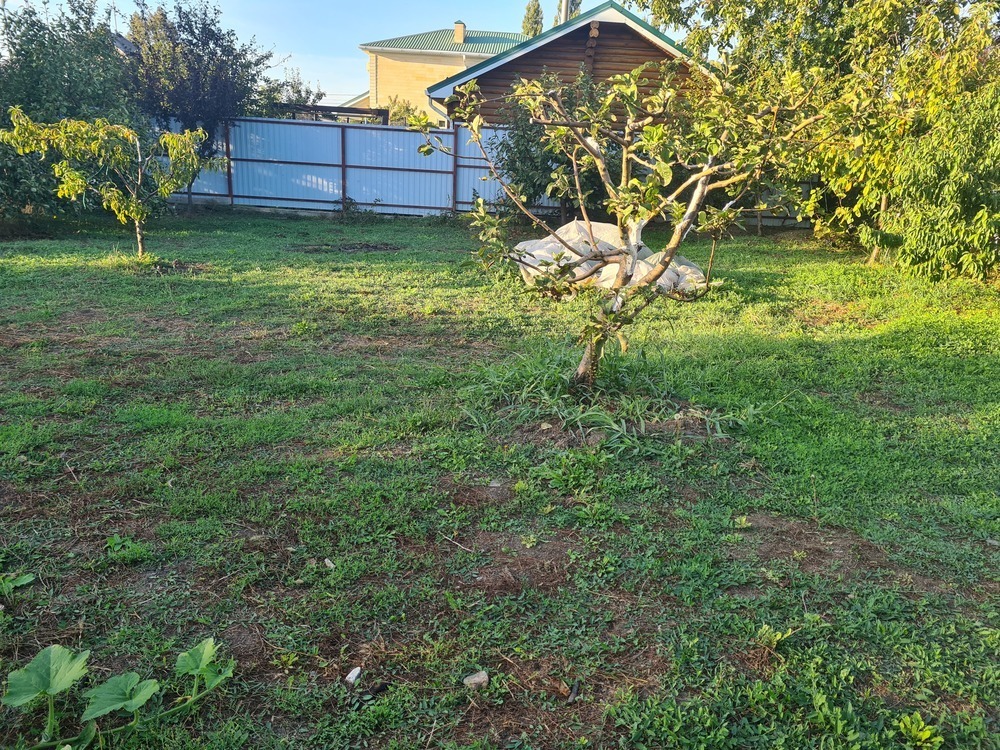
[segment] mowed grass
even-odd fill
[[[22,665],[49,643],[91,650],[94,676],[130,670],[165,680],[164,702],[172,700],[174,655],[211,634],[237,662],[236,678],[199,711],[111,745],[134,748],[1000,748],[1000,581],[1000,291],[962,281],[936,286],[860,262],[800,235],[732,239],[719,249],[720,292],[694,305],[660,305],[634,328],[628,353],[609,357],[595,397],[581,402],[564,379],[579,353],[572,340],[593,301],[586,295],[562,305],[530,295],[513,273],[485,274],[468,261],[474,242],[463,227],[440,220],[331,221],[218,212],[162,221],[151,231],[150,248],[167,262],[156,269],[128,257],[127,232],[106,224],[58,225],[51,239],[0,242],[0,573],[35,573],[36,580],[0,603],[0,676]],[[37,739],[45,720],[41,709],[0,709],[0,745]],[[80,692],[63,701],[65,733],[76,734]],[[461,678],[484,668],[492,678],[486,690],[468,691]],[[354,689],[342,679],[356,665],[364,670]],[[708,248],[695,244],[687,255],[704,263]]]

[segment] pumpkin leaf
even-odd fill
[[[112,677],[100,685],[84,694],[90,701],[82,717],[83,722],[94,719],[118,710],[134,712],[148,701],[160,688],[156,680],[139,681],[139,675],[134,672]]]
[[[52,645],[43,650],[25,667],[10,673],[6,692],[0,702],[4,705],[13,707],[22,706],[43,695],[52,696],[67,690],[87,673],[86,662],[89,655],[89,650],[76,655],[71,650],[59,645]]]

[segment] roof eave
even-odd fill
[[[380,47],[368,45],[359,45],[360,50],[371,53],[398,53],[424,55],[440,55],[483,58],[484,61],[495,54],[480,52],[443,50],[399,48],[395,47]]]

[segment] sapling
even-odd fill
[[[76,200],[92,194],[99,198],[104,208],[113,213],[123,225],[130,222],[134,225],[138,256],[145,255],[145,228],[157,200],[164,199],[190,183],[204,167],[213,168],[219,165],[218,160],[205,160],[198,152],[206,137],[204,131],[165,132],[151,142],[137,130],[102,119],[91,121],[66,119],[54,124],[36,123],[17,107],[10,110],[13,129],[0,132],[0,141],[15,148],[21,155],[54,153],[62,159],[52,166],[58,182],[57,192],[60,197]]]

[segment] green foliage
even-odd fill
[[[255,102],[247,112],[248,115],[264,117],[287,117],[290,107],[307,107],[319,104],[325,95],[318,82],[314,90],[308,82],[302,81],[301,72],[298,68],[285,68],[283,80],[265,78],[261,80]]]
[[[128,37],[137,50],[130,66],[136,98],[143,111],[167,128],[173,120],[186,130],[202,129],[208,136],[199,143],[201,155],[207,157],[215,153],[217,132],[220,125],[236,117],[248,114],[273,104],[274,84],[263,75],[271,65],[274,53],[258,48],[254,42],[241,43],[234,31],[226,29],[221,25],[221,10],[206,0],[177,1],[170,11],[159,5],[153,11],[143,2],[130,21]],[[294,82],[278,89],[279,94],[316,96],[310,91]]]
[[[569,11],[568,16],[570,20],[578,16],[581,12],[582,0],[559,0],[555,13],[553,22],[553,26],[558,26],[562,21],[562,14],[563,4],[569,2]]]
[[[66,119],[52,125],[36,123],[16,107],[10,112],[13,129],[0,132],[0,142],[15,148],[20,155],[54,153],[62,158],[52,166],[57,179],[59,197],[75,200],[92,193],[99,197],[104,208],[113,213],[121,223],[133,222],[135,228],[139,256],[144,254],[144,225],[156,208],[155,200],[164,199],[192,181],[206,162],[198,153],[206,138],[204,131],[186,131],[182,133],[163,133],[155,143],[149,145],[137,130],[100,119],[93,122]]]
[[[926,724],[919,712],[915,712],[911,715],[902,716],[898,724],[900,732],[908,748],[915,750],[935,750],[944,744],[945,739],[939,732],[936,726]]]
[[[404,126],[408,124],[409,120],[417,114],[417,109],[410,101],[401,99],[397,96],[391,96],[388,101],[389,117],[389,124],[396,126]]]
[[[801,165],[801,176],[821,175],[822,183],[799,210],[816,215],[818,230],[854,233],[876,258],[879,254],[931,279],[960,275],[984,279],[1000,264],[996,188],[997,172],[996,81],[1000,75],[996,41],[1000,36],[1000,15],[992,0],[976,0],[958,5],[944,0],[895,0],[891,3],[788,0],[756,0],[750,4],[696,0],[685,4],[662,0],[640,0],[635,4],[652,11],[658,21],[687,30],[686,45],[700,55],[719,49],[723,65],[732,67],[738,87],[751,86],[763,98],[789,74],[825,79],[821,94],[824,121],[815,129],[815,147]]]
[[[115,50],[108,24],[97,16],[96,4],[82,0],[71,0],[43,10],[30,3],[3,8],[0,22],[0,129],[9,126],[8,111],[17,106],[35,120],[49,122],[69,117],[87,119],[102,117],[129,123],[134,117],[134,108],[129,101],[123,57]],[[66,204],[56,199],[56,184],[49,161],[19,159],[11,147],[0,144],[0,219],[16,218],[23,214],[46,215],[64,208]]]
[[[57,739],[59,717],[54,700],[55,696],[67,692],[86,676],[89,651],[76,654],[61,645],[49,646],[38,654],[28,665],[9,674],[2,704],[13,708],[27,706],[40,698],[47,698],[48,718],[39,744],[32,746],[32,750],[51,747],[87,748],[98,737],[103,745],[104,738],[127,732],[133,732],[191,707],[234,675],[234,661],[219,664],[214,640],[210,638],[178,656],[176,672],[180,676],[193,676],[191,691],[178,700],[173,708],[160,709],[143,718],[139,712],[161,688],[156,679],[141,680],[140,676],[133,672],[113,676],[82,694],[89,701],[79,720],[86,725],[77,736]],[[103,730],[94,720],[122,711],[131,715],[131,722]],[[199,690],[199,680],[204,681],[204,689]]]
[[[522,22],[522,33],[529,37],[534,37],[542,33],[544,21],[540,0],[529,0],[527,4]]]
[[[68,690],[87,673],[86,662],[89,656],[89,651],[74,655],[72,651],[60,645],[53,645],[44,649],[25,667],[10,673],[2,704],[15,707],[23,706],[42,696],[53,696]]]
[[[11,597],[16,589],[22,587],[29,585],[35,580],[35,575],[30,573],[21,575],[15,574],[0,573],[0,598],[7,599]]]
[[[872,250],[885,251],[917,274],[934,279],[957,276],[985,279],[1000,269],[1000,192],[996,188],[1000,183],[1000,85],[995,79],[977,90],[964,93],[949,106],[934,112],[923,125],[924,133],[904,139],[894,156],[892,182],[888,190],[889,207],[879,218],[881,231],[861,232],[862,242]]]
[[[117,711],[135,712],[149,701],[152,696],[159,691],[159,683],[153,679],[141,681],[139,675],[133,672],[111,677],[100,685],[84,693],[84,697],[90,698],[86,709],[81,717],[81,721],[86,722]]]

